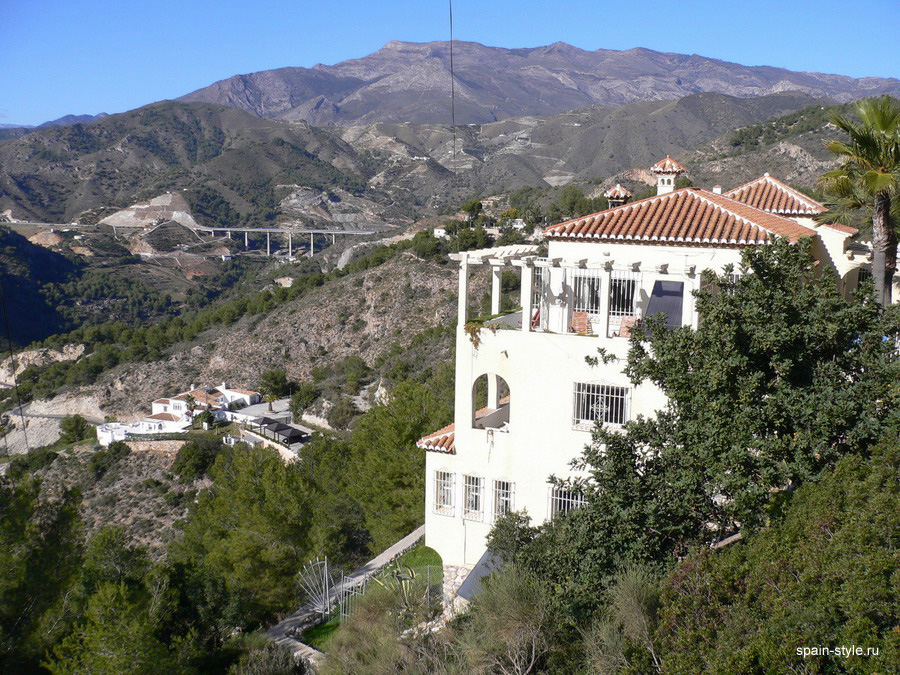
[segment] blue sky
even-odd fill
[[[0,0],[0,123],[36,124],[68,114],[116,113],[183,94],[231,75],[285,66],[309,66],[365,56],[391,40],[424,41],[448,39],[447,1],[401,0],[379,2],[352,0],[311,1],[249,0]],[[699,54],[749,65],[766,65],[855,76],[900,77],[900,0],[835,1],[796,0],[737,2],[729,0],[616,2],[455,0],[454,5],[455,38],[504,47],[530,47],[564,41],[584,49],[644,47],[661,51]]]

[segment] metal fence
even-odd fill
[[[362,576],[349,576],[330,566],[327,559],[311,560],[300,573],[300,584],[309,599],[309,604],[320,617],[322,623],[337,616],[341,623],[352,615],[368,590],[378,587],[397,594],[402,605],[410,608],[422,601],[428,607],[436,607],[442,601],[442,567],[433,565],[414,568],[392,564],[375,573]]]

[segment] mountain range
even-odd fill
[[[529,116],[452,128],[448,125],[390,123],[337,127],[269,120],[216,104],[165,102],[105,118],[92,123],[40,129],[0,144],[0,212],[14,219],[50,222],[91,221],[134,202],[175,190],[182,191],[198,219],[216,223],[260,225],[274,220],[304,224],[380,227],[407,223],[478,195],[508,192],[524,186],[547,187],[576,183],[599,183],[625,171],[647,167],[666,153],[683,158],[732,130],[807,108],[818,110],[828,102],[788,92],[761,97],[739,98],[713,93],[694,94],[675,101],[648,101],[619,106],[592,106],[545,118]],[[735,161],[726,172],[711,172],[720,183],[753,179],[747,165]],[[794,176],[803,185],[814,181],[814,176]],[[719,150],[703,155],[703,162],[724,152]]]
[[[842,102],[879,94],[900,95],[900,80],[889,78],[852,78],[847,76],[794,71],[768,66],[746,66],[696,55],[666,53],[645,49],[586,51],[561,42],[535,48],[509,49],[457,41],[453,43],[455,86],[455,121],[460,124],[486,123],[519,116],[549,116],[589,105],[622,105],[638,101],[678,99],[699,92],[715,92],[737,97],[756,97],[790,90]],[[217,103],[249,112],[260,117],[317,124],[355,125],[379,122],[450,123],[450,42],[417,43],[392,41],[376,52],[361,58],[309,68],[288,67],[229,77],[181,97],[181,101]]]

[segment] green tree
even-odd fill
[[[218,454],[224,447],[219,438],[211,435],[192,435],[190,440],[180,448],[172,465],[172,471],[182,482],[189,483],[199,479],[206,474]]]
[[[197,403],[195,398],[192,394],[188,394],[184,399],[187,410],[193,425],[193,416],[195,411],[197,407]]]
[[[145,549],[134,545],[126,533],[119,527],[105,526],[90,539],[86,548],[81,573],[81,584],[86,593],[91,593],[104,583],[117,584],[125,584],[135,588],[142,585],[144,576],[149,569],[150,565]]]
[[[287,465],[269,448],[256,447],[219,453],[209,473],[214,485],[201,493],[195,510],[184,531],[184,540],[180,553],[204,567],[213,575],[222,579],[229,591],[239,598],[246,620],[251,623],[269,616],[274,612],[291,608],[297,596],[295,573],[310,554],[309,530],[311,519],[309,498],[299,466],[295,463]]]
[[[886,95],[879,98],[864,99],[855,104],[854,109],[860,120],[859,125],[841,114],[830,115],[830,121],[849,136],[848,142],[834,140],[828,143],[828,149],[842,158],[842,166],[824,175],[821,182],[826,191],[836,197],[840,208],[826,217],[841,216],[843,210],[864,208],[872,212],[873,275],[878,302],[885,308],[891,304],[893,277],[897,269],[897,227],[895,222],[898,205],[896,201],[900,187],[900,101]]]
[[[312,382],[304,382],[299,384],[291,398],[289,407],[294,420],[300,420],[304,412],[311,407],[318,398],[320,394],[319,388]]]
[[[365,513],[367,526],[371,534],[373,551],[379,552],[416,528],[422,521],[422,504],[424,496],[424,452],[415,446],[416,441],[426,434],[448,423],[452,417],[446,398],[441,395],[440,384],[436,382],[429,386],[413,382],[405,382],[396,387],[388,403],[375,406],[359,420],[351,439],[351,448],[354,459],[355,475],[355,496]]]
[[[103,583],[89,600],[83,622],[59,644],[53,648],[51,657],[44,665],[52,673],[60,675],[87,673],[135,673],[172,672],[176,665],[166,648],[153,634],[154,624],[146,609],[133,599],[132,594],[125,584]]]
[[[369,535],[365,525],[365,516],[353,493],[354,460],[348,444],[344,441],[317,433],[303,446],[300,467],[307,485],[311,501],[315,504],[311,530],[312,548],[320,555],[327,555],[330,561],[334,561],[339,565],[354,564],[367,549]]]
[[[470,220],[474,220],[476,218],[482,213],[483,207],[482,203],[477,199],[472,199],[461,206],[460,209],[465,212]]]
[[[900,522],[900,495],[896,479],[900,473],[900,445],[896,427],[872,452],[870,457],[846,456],[819,483],[803,485],[793,496],[781,523],[719,551],[697,551],[674,568],[662,584],[662,604],[657,639],[666,672],[716,673],[829,672],[880,673],[900,670],[900,645],[896,633],[900,612],[896,603]],[[847,658],[796,654],[799,648],[823,645],[878,648],[879,656]]]
[[[287,395],[290,389],[290,385],[287,379],[284,369],[271,369],[263,372],[260,377],[259,390],[263,395],[272,394],[276,399]]]
[[[80,415],[75,415],[65,416],[60,422],[61,440],[66,443],[72,443],[83,440],[92,435],[93,431],[89,423]]]
[[[0,670],[7,672],[35,672],[43,653],[56,641],[61,639],[71,622],[71,610],[66,599],[66,592],[76,581],[81,563],[81,522],[78,515],[79,498],[76,492],[65,491],[55,500],[40,499],[40,483],[31,478],[16,484],[0,478],[0,568],[3,572],[0,576]]]

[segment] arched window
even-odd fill
[[[472,388],[473,414],[472,427],[478,429],[502,429],[507,427],[510,419],[510,392],[507,382],[501,377],[493,373],[487,373],[476,378]]]

